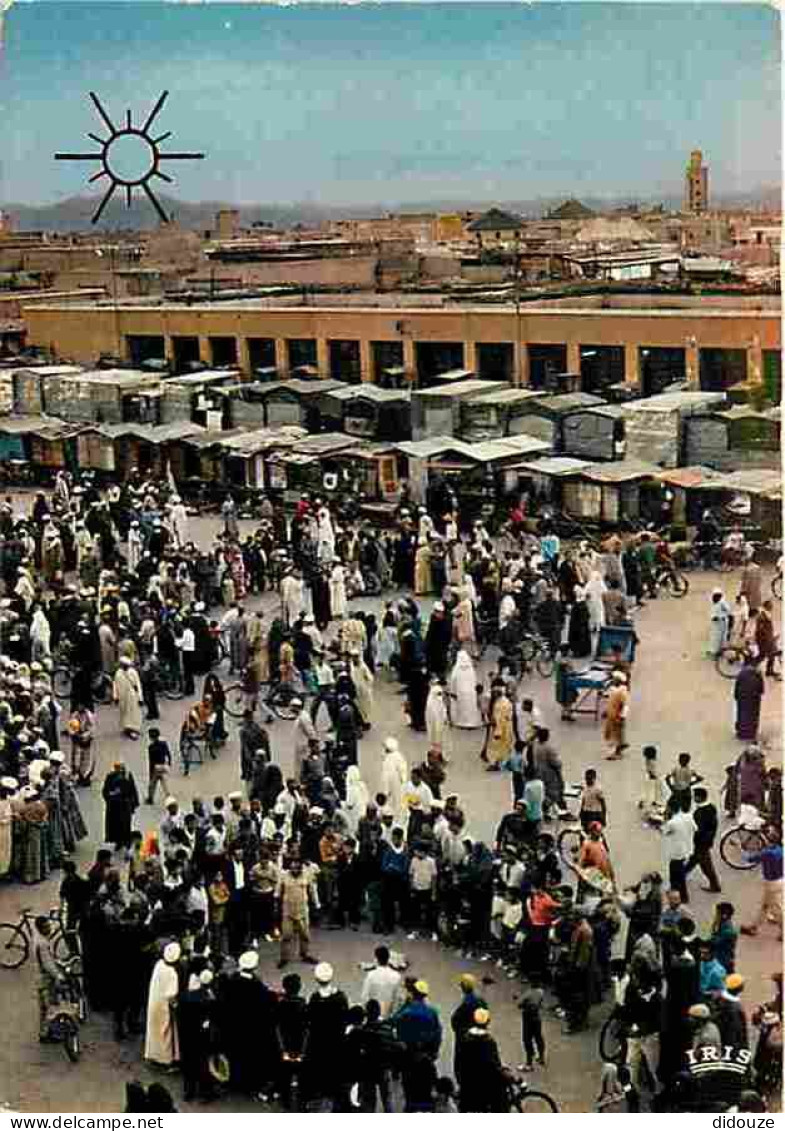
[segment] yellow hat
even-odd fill
[[[429,994],[429,986],[427,982],[423,980],[419,980],[414,983],[414,990],[419,994],[426,996]]]
[[[490,1020],[490,1014],[488,1010],[484,1008],[478,1008],[474,1013],[473,1017],[474,1023],[480,1026],[484,1026],[488,1024]]]
[[[460,976],[458,983],[463,990],[468,991],[473,990],[476,986],[476,978],[471,973],[465,973]]]
[[[730,992],[743,990],[745,983],[744,978],[739,974],[734,973],[727,977],[725,983],[727,990],[732,991]]]

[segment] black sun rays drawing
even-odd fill
[[[89,132],[87,136],[101,147],[98,151],[86,153],[67,152],[55,154],[55,160],[100,162],[101,169],[88,179],[91,184],[108,177],[110,183],[92,219],[95,225],[117,189],[125,191],[126,207],[130,208],[134,189],[142,189],[164,223],[169,219],[149,183],[155,178],[171,184],[174,179],[161,171],[160,165],[166,161],[202,160],[205,154],[198,152],[164,152],[158,147],[172,135],[170,130],[154,137],[150,131],[168,96],[169,91],[163,91],[141,128],[133,125],[131,110],[126,111],[124,126],[118,128],[102,105],[97,95],[92,91],[88,94],[110,135],[105,138]]]

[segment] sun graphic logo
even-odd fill
[[[91,221],[96,224],[117,189],[125,192],[126,206],[130,208],[134,189],[142,189],[163,222],[168,222],[169,218],[154,193],[150,183],[155,178],[171,184],[174,179],[160,170],[162,162],[205,159],[202,152],[168,152],[160,150],[160,144],[172,136],[171,130],[154,137],[151,129],[168,96],[168,91],[163,92],[142,126],[133,126],[131,110],[126,110],[125,125],[117,127],[95,93],[91,91],[89,96],[108,131],[108,137],[101,137],[93,133],[86,135],[100,146],[100,150],[88,153],[55,153],[55,160],[100,162],[101,167],[87,182],[94,183],[107,178],[110,183]],[[1,5],[9,0],[0,0]]]

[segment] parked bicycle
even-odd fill
[[[715,659],[715,668],[723,678],[735,680],[743,666],[746,653],[745,647],[739,644],[726,644]]]
[[[550,1114],[559,1112],[558,1104],[547,1093],[531,1088],[526,1080],[510,1072],[508,1087],[509,1109],[510,1113],[537,1114]]]
[[[54,668],[52,675],[52,686],[55,697],[59,700],[68,699],[71,694],[73,679],[73,668],[64,664],[60,664]],[[98,671],[93,673],[91,680],[92,693],[97,702],[104,705],[111,703],[113,695],[113,678],[103,671]]]
[[[719,848],[720,857],[732,870],[750,871],[757,866],[757,855],[766,847],[779,843],[780,835],[777,829],[772,825],[751,806],[742,804],[737,824],[726,831],[720,839]]]
[[[182,699],[185,693],[180,672],[166,664],[160,664],[156,673],[156,690],[158,694],[171,701],[178,701]]]
[[[9,970],[18,969],[29,959],[33,946],[35,920],[39,914],[31,908],[26,908],[21,911],[19,920],[15,923],[0,923],[0,967]],[[70,958],[78,948],[78,934],[67,931],[63,923],[60,908],[50,910],[48,917],[55,925],[50,940],[54,957],[58,960],[64,961]]]
[[[258,698],[280,719],[290,721],[296,718],[300,709],[291,705],[296,698],[305,703],[308,697],[308,692],[290,683],[275,682],[261,686]],[[225,713],[234,719],[242,719],[246,708],[247,695],[241,682],[228,687],[225,694]]]
[[[87,1005],[84,991],[81,956],[75,955],[65,960],[57,961],[61,977],[56,993],[56,1000],[48,1007],[46,1019],[49,1041],[63,1043],[68,1059],[75,1063],[81,1057],[81,1045],[80,1026],[87,1018]]]
[[[687,578],[683,573],[671,566],[665,565],[656,569],[654,576],[654,584],[660,594],[677,598],[683,598],[689,593],[689,583]]]

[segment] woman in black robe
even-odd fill
[[[323,567],[314,571],[311,580],[311,590],[313,614],[316,625],[320,631],[324,631],[329,625],[331,618],[330,593],[327,572]]]
[[[105,778],[102,794],[105,804],[105,842],[114,844],[117,849],[130,847],[131,839],[131,829],[134,813],[139,806],[139,797],[133,777],[126,769],[123,763],[115,763],[113,769]]]
[[[575,590],[575,601],[571,610],[568,634],[568,647],[571,654],[577,658],[583,658],[591,655],[592,647],[589,610],[582,590]]]
[[[734,695],[736,706],[736,719],[735,728],[737,737],[745,741],[753,741],[757,739],[760,718],[761,704],[765,687],[764,680],[759,670],[759,660],[748,656],[735,682]]]

